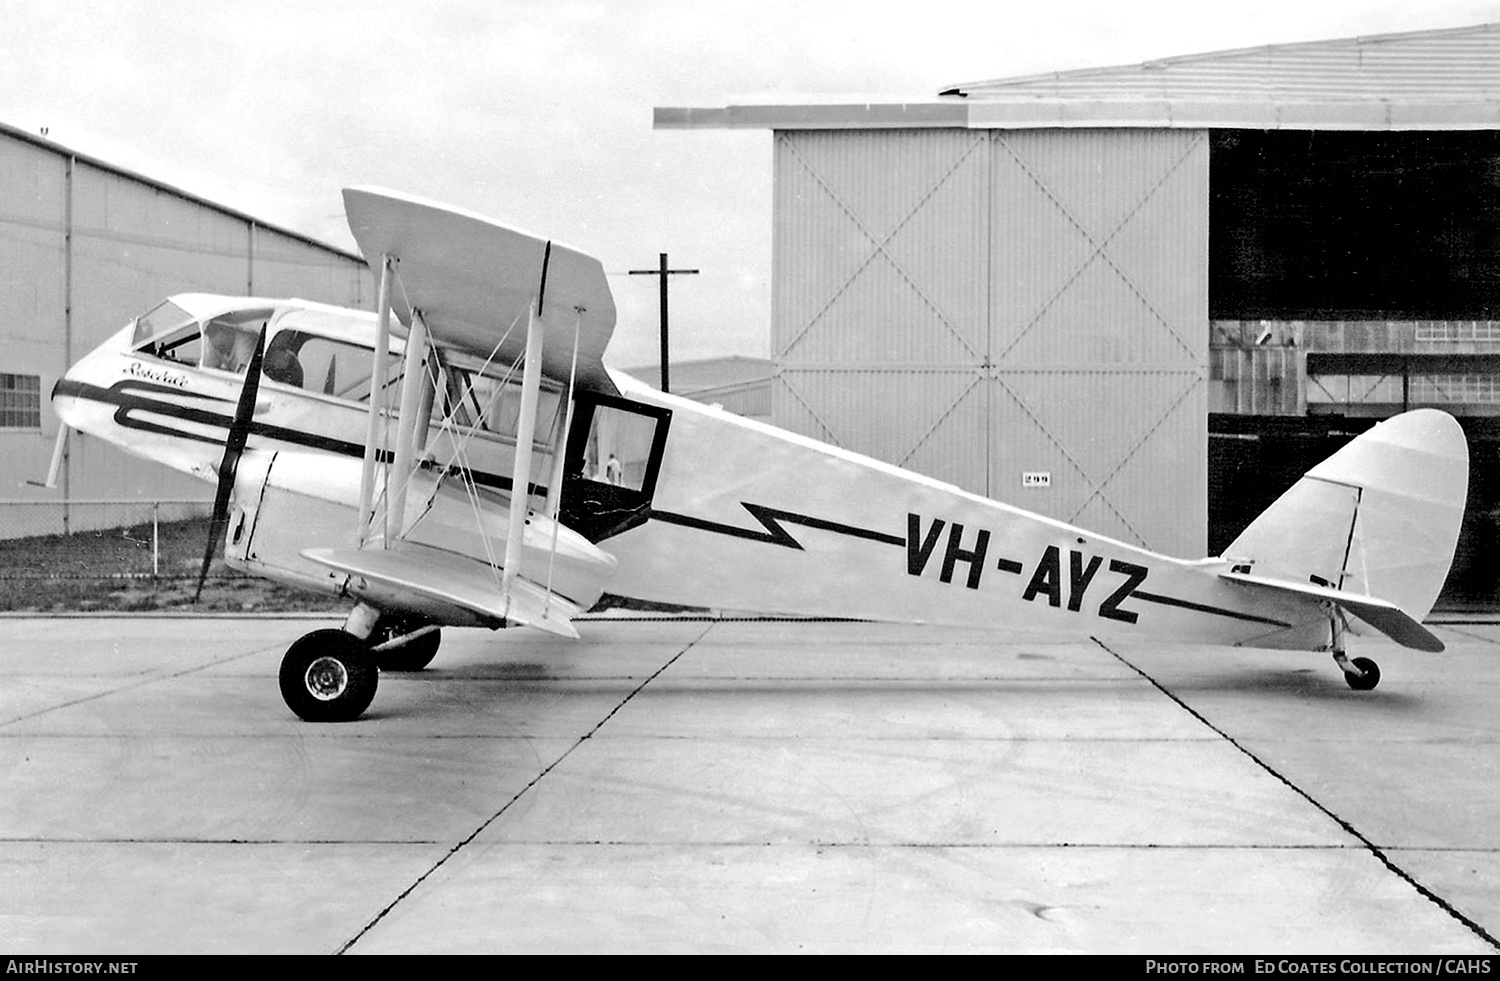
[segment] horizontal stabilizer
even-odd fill
[[[1350,593],[1314,584],[1231,572],[1219,574],[1221,578],[1255,587],[1331,602],[1362,620],[1403,646],[1427,652],[1439,652],[1445,649],[1443,642],[1425,627],[1394,604],[1371,596]]]
[[[509,620],[573,638],[579,637],[569,620],[583,611],[575,604],[525,579],[515,580],[508,602],[490,565],[457,553],[402,541],[387,549],[323,548],[302,550],[303,557],[351,576],[347,592],[376,606],[414,611],[447,622],[462,622],[453,612],[461,611],[478,625],[494,626]]]

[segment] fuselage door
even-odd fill
[[[619,397],[593,393],[580,393],[576,400],[567,454],[560,517],[564,524],[597,543],[645,522],[649,517],[672,411]]]

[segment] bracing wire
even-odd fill
[[[524,350],[510,365],[501,377],[492,397],[481,406],[470,382],[464,381],[464,390],[457,404],[462,405],[467,399],[480,408],[467,433],[460,438],[456,421],[457,405],[452,406],[445,414],[439,429],[439,439],[446,435],[452,452],[442,469],[427,504],[429,510],[441,487],[442,481],[453,472],[455,464],[485,550],[486,559],[497,586],[500,586],[499,561],[495,555],[490,537],[485,531],[483,503],[467,454],[468,443],[482,427],[487,416],[500,403],[500,397],[516,372],[524,355]],[[520,321],[519,314],[496,344],[483,363],[477,374],[482,377]],[[517,496],[512,488],[512,507]]]

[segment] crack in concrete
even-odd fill
[[[410,896],[425,882],[509,810],[574,752],[587,742],[646,687],[701,641],[714,626],[711,621],[701,633],[644,679],[588,731],[582,735],[560,755],[545,767],[493,814],[478,825],[471,833],[451,847],[444,855],[403,890],[368,922],[336,950],[335,954],[345,954],[400,904]]]
[[[1196,710],[1150,675],[1097,638],[1090,638],[1102,649],[1144,679],[1173,702],[1269,774],[1333,821],[1395,875],[1414,889],[1421,895],[1496,949],[1500,951],[1500,942],[1479,924],[1461,912],[1449,902],[1418,881],[1413,875],[1395,863],[1387,853],[1346,820],[1333,811]]]

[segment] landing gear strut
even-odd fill
[[[439,626],[383,614],[376,622],[369,636],[370,649],[381,671],[419,671],[426,667],[437,654],[441,641]]]
[[[1329,618],[1331,631],[1331,640],[1330,647],[1333,659],[1343,673],[1347,684],[1354,690],[1365,691],[1374,689],[1380,681],[1381,673],[1377,663],[1371,659],[1364,657],[1348,658],[1344,648],[1344,637],[1347,625],[1342,611],[1332,604],[1324,606]]]

